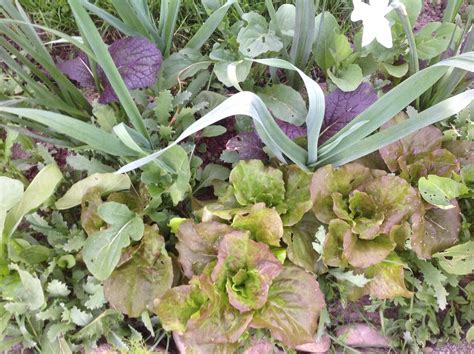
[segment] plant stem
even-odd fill
[[[407,38],[410,49],[410,75],[412,75],[419,71],[419,63],[417,50],[414,35],[410,21],[405,7],[402,3],[397,2],[393,4],[394,8],[398,15],[400,19]]]
[[[392,4],[400,19],[407,38],[410,50],[410,75],[413,75],[419,71],[419,62],[417,49],[411,23],[407,13],[405,5],[398,1],[397,1]],[[416,109],[419,110],[420,106],[420,100],[419,96],[416,100]]]

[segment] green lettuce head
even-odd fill
[[[383,261],[397,246],[403,247],[405,241],[410,235],[424,232],[424,225],[422,217],[424,213],[424,209],[418,193],[410,184],[403,179],[395,176],[385,175],[382,171],[372,170],[357,164],[349,164],[335,170],[332,166],[323,167],[314,174],[312,184],[313,209],[317,218],[322,222],[329,224],[328,233],[325,240],[323,254],[323,259],[328,266],[345,266],[350,265],[356,268],[365,268]]]

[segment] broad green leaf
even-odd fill
[[[92,234],[86,241],[83,250],[83,257],[89,271],[99,280],[104,280],[108,278],[119,263],[122,249],[130,245],[131,240],[137,241],[142,238],[144,231],[144,227],[143,220],[124,205],[114,202],[107,202],[98,207],[98,214],[103,220],[109,224],[109,228]]]
[[[405,76],[408,72],[409,67],[408,63],[404,63],[399,65],[394,65],[387,63],[382,63],[383,67],[387,70],[388,74],[396,78],[401,78]]]
[[[320,312],[325,306],[324,297],[314,276],[295,266],[285,266],[280,274],[273,282],[268,295],[268,300],[264,307],[254,315],[251,326],[257,328],[268,328],[273,338],[279,340],[286,346],[290,348],[294,348],[298,345],[309,343],[313,341],[315,336]]]
[[[336,35],[340,30],[338,23],[334,16],[329,12],[325,11],[318,15],[315,20],[315,41],[313,47],[313,51],[316,62],[321,69],[325,72],[335,64],[333,53],[336,53],[336,49],[334,48]]]
[[[232,226],[239,229],[250,231],[255,240],[273,246],[280,247],[280,240],[283,235],[283,224],[278,212],[274,209],[259,206],[255,205],[247,215],[237,215],[234,219]]]
[[[76,183],[68,190],[64,196],[57,201],[55,205],[57,209],[62,210],[71,208],[80,204],[85,195],[92,189],[94,188],[103,195],[122,190],[127,190],[130,188],[131,184],[130,178],[125,174],[103,173],[96,173]]]
[[[238,60],[240,61],[226,62],[219,62],[214,65],[214,72],[219,81],[223,83],[225,86],[230,87],[234,86],[240,91],[241,91],[239,83],[245,81],[250,73],[251,66],[252,62],[244,60]]]
[[[159,300],[166,291],[171,288],[173,277],[173,269],[171,260],[166,251],[163,237],[158,232],[157,227],[146,226],[142,242],[135,253],[123,264],[118,267],[104,283],[104,289],[105,297],[111,306],[130,317],[140,317],[144,311],[153,309],[154,301]]]
[[[474,270],[474,241],[469,241],[462,244],[457,245],[447,249],[442,252],[437,253],[432,256],[438,260],[439,264],[443,270],[450,274],[461,275],[466,275],[471,274]]]
[[[229,176],[230,172],[228,168],[224,166],[216,164],[208,164],[202,172],[199,185],[195,190],[195,191],[201,188],[212,186],[213,182],[218,180],[225,181]]]
[[[295,26],[296,10],[295,6],[291,4],[282,4],[277,10],[275,14],[275,19],[272,18],[269,25],[270,30],[274,30],[278,34],[279,30],[285,42],[290,42],[294,35]]]
[[[466,340],[467,342],[471,342],[474,341],[474,325],[469,328],[469,329],[466,333]]]
[[[7,211],[14,207],[21,199],[24,191],[24,186],[20,181],[3,176],[0,176],[0,189],[2,192],[0,195],[0,210]]]
[[[41,282],[36,276],[31,274],[27,271],[20,268],[16,265],[12,265],[12,269],[16,270],[19,273],[21,282],[21,286],[17,294],[17,299],[26,305],[28,310],[33,311],[38,310],[45,304],[45,299],[42,287]]]
[[[0,190],[2,190],[2,194],[0,196],[0,238],[3,233],[4,225],[8,210],[14,207],[21,199],[23,194],[24,188],[23,184],[20,181],[9,178],[8,177],[0,176]]]
[[[353,91],[359,87],[363,79],[362,71],[359,65],[355,64],[351,64],[334,74],[328,69],[328,75],[335,85],[344,92],[348,92]]]
[[[429,22],[416,34],[415,38],[418,55],[420,60],[429,60],[441,54],[448,49],[449,42],[457,43],[461,34],[461,29],[457,27],[454,23]]]
[[[247,22],[247,25],[240,30],[237,39],[240,45],[239,48],[240,52],[245,56],[253,58],[268,52],[278,52],[283,48],[283,44],[273,31],[268,29],[267,23],[264,17],[254,12],[243,14],[242,18]]]
[[[292,124],[298,126],[302,125],[305,121],[307,114],[306,104],[300,94],[295,90],[289,86],[279,84],[265,87],[263,91],[259,92],[258,95],[266,105],[274,117]]]
[[[56,164],[52,164],[43,168],[32,181],[22,196],[20,201],[6,215],[4,227],[4,236],[8,238],[11,236],[25,215],[39,207],[49,199],[53,194],[58,184],[59,184],[63,177],[61,172]]]
[[[427,178],[423,177],[418,180],[418,187],[423,198],[429,203],[441,209],[449,209],[454,207],[451,202],[454,199],[469,192],[468,188],[463,184],[455,181],[449,178],[436,176],[437,175],[429,175]]]

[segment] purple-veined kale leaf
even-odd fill
[[[162,56],[160,51],[154,44],[144,37],[127,37],[116,41],[109,46],[108,50],[127,88],[131,90],[148,87],[155,84],[162,61]],[[76,58],[66,61],[62,61],[57,64],[60,70],[72,80],[77,81],[81,87],[91,88],[95,86],[91,68],[86,55],[81,52]],[[102,68],[97,67],[97,72],[99,80],[103,87],[103,91],[99,98],[99,103],[106,104],[118,101],[118,99]]]
[[[324,143],[343,128],[357,116],[364,111],[376,101],[378,97],[373,87],[368,83],[362,83],[357,89],[351,92],[344,92],[339,89],[335,90],[326,96],[326,108],[325,115],[320,135],[320,144]]]

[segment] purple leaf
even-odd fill
[[[326,96],[326,109],[325,116],[321,130],[320,139],[320,144],[325,142],[339,131],[350,122],[358,115],[364,111],[378,99],[377,95],[372,86],[368,83],[362,83],[357,89],[351,92],[344,92],[338,89]]]
[[[292,140],[302,137],[306,136],[307,132],[306,128],[301,126],[297,126],[287,122],[280,120],[277,119],[276,121],[282,131]]]
[[[160,50],[151,42],[145,38],[141,37],[128,37],[114,42],[109,48],[109,52],[123,79],[127,88],[132,90],[152,86],[156,81],[158,72],[162,62],[162,56]],[[98,102],[105,104],[119,100],[118,99],[111,85],[103,74],[102,80],[104,80],[104,90]]]
[[[227,141],[226,150],[238,152],[241,160],[245,160],[258,159],[263,160],[267,157],[263,149],[263,145],[257,134],[254,132],[243,132]]]
[[[91,70],[89,67],[89,62],[87,57],[85,53],[81,52],[76,58],[70,60],[62,61],[62,60],[57,63],[57,67],[66,75],[72,80],[77,81],[81,87],[87,88],[91,88],[95,87],[94,79],[92,75]]]
[[[162,56],[160,50],[151,42],[145,38],[141,37],[128,37],[119,40],[110,45],[108,49],[111,56],[127,88],[131,90],[148,87],[155,84],[162,61]],[[76,58],[65,61],[61,61],[57,63],[58,68],[72,80],[77,81],[81,87],[90,88],[96,87],[87,56],[81,51]],[[106,104],[112,102],[119,101],[111,85],[102,69],[98,65],[97,72],[100,80],[104,89],[99,99],[99,103]]]

